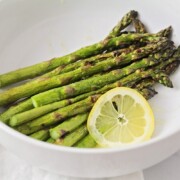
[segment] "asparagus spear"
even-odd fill
[[[52,144],[56,141],[54,139],[50,138],[45,142],[47,142]]]
[[[50,128],[45,129],[43,129],[34,133],[30,135],[30,137],[43,141],[47,140],[50,137],[49,130],[50,129],[50,133],[51,131],[53,135],[51,135],[51,137],[57,137],[58,134],[58,138],[53,138],[56,139],[57,139],[67,134],[77,128],[81,125],[87,120],[88,116],[89,113],[85,113],[83,114],[79,114],[75,116],[68,119],[57,126],[51,129]],[[54,134],[52,131],[52,129],[57,131]]]
[[[156,90],[155,89],[151,87],[146,87],[148,88],[144,88],[139,91],[147,100],[151,99],[153,97],[157,94],[158,94]]]
[[[79,80],[83,77],[89,76],[97,73],[100,72],[106,71],[114,67],[126,64],[131,62],[132,61],[139,59],[151,53],[156,52],[168,46],[169,46],[170,42],[165,39],[165,40],[159,42],[155,44],[150,44],[144,47],[139,48],[130,53],[124,53],[119,56],[120,57],[111,58],[95,64],[96,65],[89,64],[85,64],[85,66],[79,68],[73,71],[62,74],[49,78],[40,78],[31,82],[22,85],[17,87],[15,87],[4,92],[0,93],[0,105],[4,105],[15,101],[22,98],[31,96],[31,95],[39,93],[49,89],[72,83]]]
[[[162,30],[157,33],[157,36],[163,37],[167,37],[167,38],[171,35],[172,31],[172,27],[170,26]]]
[[[31,109],[35,107],[33,105],[31,99],[27,99],[29,100],[26,100],[16,105],[11,107],[6,111],[4,113],[0,114],[0,121],[1,121],[7,124],[8,123],[10,118],[14,115],[20,113]]]
[[[111,31],[106,38],[107,39],[108,39],[119,36],[120,32],[130,24],[131,24],[132,20],[137,17],[138,13],[136,11],[132,10],[130,11],[122,17],[122,19],[118,23]]]
[[[163,66],[165,66],[172,62],[178,59],[179,59],[179,50],[178,52],[179,49],[179,47],[177,51],[174,56],[175,56],[178,58],[174,60],[174,58],[170,58],[168,61],[161,63],[158,67],[158,68],[163,69]],[[116,86],[121,84],[121,82],[117,82],[113,85],[115,86],[109,86],[109,88],[111,88],[116,87]],[[171,66],[169,67],[174,67],[174,70],[176,68],[179,63],[177,63],[177,60],[175,63],[175,66]],[[130,77],[131,75],[128,77],[128,79],[132,79]],[[132,74],[135,78],[137,76],[135,76]],[[107,90],[105,86],[105,88],[107,91],[108,89],[107,87]],[[144,74],[143,77],[145,77]],[[127,79],[127,78],[123,78],[126,79]],[[103,90],[102,91],[103,93]]]
[[[86,122],[89,113],[83,113],[85,114],[81,114],[71,118],[65,121],[59,125],[51,129],[50,130],[50,134],[51,138],[55,139],[55,140],[69,133],[70,132],[71,132],[77,128],[81,125]]]
[[[15,114],[21,113],[14,119],[18,118],[16,119],[18,120],[12,120],[15,121],[10,123],[12,125],[18,125],[15,122],[19,122],[20,124],[26,122],[43,115],[56,109],[62,107],[66,105],[71,101],[72,103],[77,101],[84,97],[84,98],[89,96],[90,95],[98,93],[103,93],[110,89],[114,87],[117,87],[119,83],[118,82],[111,86],[111,85],[106,86],[101,90],[94,92],[88,93],[85,95],[80,96],[69,100],[68,101],[66,100],[45,106],[43,106],[39,108],[33,109],[32,111],[28,111],[24,113],[23,112],[21,116],[22,106],[24,109],[24,106],[19,105],[11,108],[0,116],[0,118],[2,121],[7,123],[9,118]],[[128,77],[128,82],[124,81],[125,82],[124,85],[130,87],[132,87],[132,83],[133,85],[134,81],[129,81],[130,77],[129,79]],[[178,57],[179,55],[179,49],[178,47],[176,54],[178,55],[173,55]],[[177,62],[175,62],[174,69],[178,67],[177,64]],[[28,99],[28,106],[32,104],[30,102]],[[159,67],[161,70],[164,65],[164,63],[162,67]],[[168,73],[165,71],[167,74],[171,74],[169,73]],[[167,54],[171,54],[170,52]],[[25,111],[26,109],[22,110]],[[170,62],[166,63],[167,64]],[[22,105],[24,104],[23,102]],[[136,82],[136,79],[135,81]],[[29,115],[30,114],[32,115]]]
[[[94,95],[73,104],[60,109],[46,115],[36,119],[26,124],[16,127],[15,129],[23,133],[28,135],[38,131],[39,130],[43,129],[43,128],[63,121],[63,120],[76,115],[79,114],[87,112],[91,109],[94,103],[98,98],[101,95]]]
[[[74,145],[74,147],[83,148],[93,148],[97,146],[97,144],[90,134],[87,135]]]
[[[60,145],[67,146],[71,147],[72,146],[77,142],[88,134],[88,130],[87,129],[86,124],[83,125],[78,128],[74,130],[75,131],[69,134],[63,138],[61,138],[55,141],[55,144]]]
[[[50,104],[40,107],[29,110],[15,115],[10,118],[9,125],[13,127],[16,126],[23,124],[37,118],[49,113],[58,109],[74,103],[84,99],[90,96],[90,95],[97,94],[94,92],[89,92],[70,99],[66,99],[61,101]]]
[[[55,110],[66,106],[81,100],[86,98],[92,95],[96,94],[103,93],[114,87],[118,86],[118,83],[113,84],[115,85],[108,85],[103,88],[96,91],[92,91],[75,97],[70,99],[66,99],[61,101],[49,104],[44,106],[38,107],[28,111],[26,111],[22,113],[17,114],[13,116],[12,117],[9,122],[9,125],[13,127],[30,121],[34,119],[44,115]],[[124,81],[124,85],[128,87],[132,87],[136,82],[136,80],[131,82],[129,78],[128,82]]]
[[[166,61],[161,62],[160,64],[156,65],[156,69],[154,74],[152,74],[153,81],[154,80],[162,84],[169,87],[173,87],[172,83],[168,76],[169,75],[175,71],[179,65],[180,55],[180,45],[176,50],[172,57],[171,57]],[[164,71],[166,73],[163,73]],[[160,71],[159,73],[157,72]],[[163,69],[163,72],[162,71]]]
[[[147,31],[143,23],[138,19],[133,19],[133,26],[134,26],[137,33],[146,33]]]
[[[86,126],[85,124],[76,129],[72,132],[64,137],[59,139],[55,141],[53,139],[49,139],[47,142],[53,143],[58,145],[67,146],[71,147],[72,146],[76,143],[81,139],[87,135],[88,133],[88,131]]]
[[[134,51],[137,46],[138,45],[132,45],[129,47],[124,49],[116,50],[112,52],[104,54],[98,55],[95,57],[89,58],[84,61],[80,61],[75,63],[70,64],[67,66],[61,66],[48,73],[47,73],[39,78],[51,77],[55,75],[59,75],[57,74],[62,73],[68,72],[75,69],[80,66],[82,66],[82,67],[89,62],[91,63],[97,59],[107,58],[112,56],[115,57],[120,54],[123,53],[131,52],[133,49]],[[0,121],[1,121],[7,124],[9,120],[13,115],[18,114],[25,111],[29,110],[33,108],[33,103],[32,105],[31,100],[27,100],[23,102],[11,107],[6,111],[4,113],[0,114]],[[36,113],[32,111],[31,118],[32,116],[31,120],[32,119],[37,117],[33,117]],[[47,110],[49,112],[47,109],[44,109],[44,113]],[[41,115],[40,113],[39,117]],[[29,114],[28,117],[30,117]]]
[[[60,74],[69,72],[74,70],[80,67],[83,67],[89,65],[96,64],[94,63],[99,62],[111,57],[115,57],[118,56],[123,53],[127,53],[132,51],[136,49],[140,46],[140,44],[136,44],[134,45],[130,45],[129,47],[112,51],[111,51],[107,53],[99,54],[95,56],[82,60],[66,65],[67,66],[62,65],[58,67],[52,71],[49,72],[39,77],[39,78],[52,77]]]
[[[169,75],[175,72],[179,66],[180,62],[180,61],[175,61],[165,67],[163,70],[165,71],[165,73]]]
[[[74,117],[68,120],[67,120],[58,126],[52,129],[51,132],[53,132],[55,134],[59,134],[60,138],[63,134],[61,133],[65,131],[66,128],[66,131],[70,131],[69,127],[73,127],[77,125],[76,124],[75,121],[77,121],[77,123],[82,122],[83,120],[81,121],[82,118],[79,118],[78,118],[78,114],[77,117]],[[115,83],[111,85],[108,85],[101,89],[97,91],[93,92],[92,93],[92,94],[96,94],[102,92],[100,93],[107,91],[107,90],[118,86],[121,84],[118,82]],[[150,82],[148,82],[142,81],[139,86],[140,86],[140,87],[136,86],[137,89],[139,89],[139,91],[143,90],[142,89],[147,87],[150,86]],[[135,81],[133,81],[130,83],[125,81],[128,81],[128,80],[126,80],[127,78],[124,78],[124,81],[121,82],[123,86],[124,85],[130,87],[132,87],[135,83]],[[149,98],[154,95],[151,92],[151,94],[146,91],[146,93],[145,94],[145,90],[144,92],[139,92],[144,96],[144,97],[148,99]],[[39,137],[39,133],[37,131],[37,138]],[[47,132],[45,130],[44,135],[45,136]],[[131,76],[134,77],[135,77],[133,73]],[[40,134],[44,133],[43,132],[43,131],[41,132],[40,130]],[[146,75],[142,73],[145,78]],[[128,78],[129,80],[130,81],[131,78]],[[30,116],[31,116],[30,112],[29,115]],[[79,119],[80,120],[77,120],[75,119]],[[81,117],[83,115],[79,116]],[[36,137],[36,132],[35,135]],[[141,87],[141,89],[139,88]],[[84,114],[83,118],[84,116],[85,116]]]
[[[31,135],[29,136],[31,137],[38,140],[45,141],[50,137],[49,134],[49,130],[48,129],[44,129],[39,131],[35,133],[34,133]]]
[[[85,114],[76,115],[76,116],[69,119],[65,121],[59,125],[51,129],[50,128],[51,136],[52,137],[54,137],[54,139],[60,138],[60,137],[69,132],[70,132],[79,126],[87,120],[88,114],[89,113],[85,113]],[[144,88],[150,87],[148,86],[153,85],[154,81],[151,79],[146,79],[146,81],[144,81],[144,80],[137,85],[136,86],[135,88],[139,90],[139,91],[146,99],[150,99],[152,97],[156,94],[156,91],[153,90],[148,88],[147,90]],[[49,132],[46,131],[48,130],[41,130],[37,132],[30,136],[36,139],[43,140],[44,142],[44,138],[49,137]],[[132,87],[132,84],[127,84],[128,87]]]
[[[171,59],[169,60],[164,64],[163,62],[157,66],[157,69],[163,70],[165,73],[165,74],[169,75],[176,71],[176,70],[178,67],[180,63],[180,61],[179,61],[174,58],[175,59]],[[134,83],[134,86],[133,84],[132,88],[136,88],[140,90],[144,88],[151,87],[157,82],[154,79],[150,78],[146,78],[144,79],[143,79],[139,82],[138,83]],[[175,54],[174,57],[176,56]],[[178,60],[178,57],[177,58]],[[175,61],[172,61],[173,60]]]
[[[150,78],[146,78],[144,79],[143,79],[132,87],[135,88],[136,88],[140,90],[144,88],[145,87],[152,87],[156,82],[154,79]]]
[[[141,21],[137,19],[133,19],[133,24],[136,30],[136,32],[134,31],[123,31],[119,34],[121,35],[122,34],[131,34],[139,32],[140,33],[145,33],[146,30],[144,25]],[[157,33],[153,35],[160,37],[165,37],[169,38],[172,32],[172,27],[170,26],[168,27],[164,29],[163,29]]]
[[[115,57],[121,53],[130,52],[134,50],[139,46],[137,45],[132,45],[129,47],[124,49],[116,50],[112,52],[104,54],[101,54],[94,57],[89,58],[85,60],[70,64],[69,65],[64,67],[63,65],[59,67],[48,73],[47,73],[39,78],[52,77],[59,74],[59,73],[63,73],[68,72],[82,66],[82,67],[86,64],[91,63],[97,60],[102,60],[105,58],[112,57],[110,56]],[[16,114],[29,110],[33,108],[33,104],[32,104],[31,100],[27,100],[27,102],[22,102],[15,106],[13,106],[6,111],[0,115],[0,121],[1,121],[7,124],[10,118]],[[33,119],[38,117],[38,116],[36,117],[37,113],[35,112],[38,112],[34,109],[35,110],[30,113],[32,113],[31,116],[27,115],[27,117],[31,117],[31,121]],[[45,113],[45,111],[50,112],[51,111],[45,108],[44,111],[44,115]],[[41,112],[39,115],[40,116],[41,116]],[[60,104],[59,108],[61,106]],[[38,113],[40,112],[39,110]]]
[[[43,129],[43,128],[56,123],[65,119],[66,118],[73,116],[77,114],[86,112],[91,109],[92,105],[93,107],[92,97],[86,99],[75,103],[71,105],[65,107],[54,112],[48,114],[42,117],[36,119],[28,123],[17,127],[16,129],[21,132],[25,134],[30,134],[39,130]],[[164,74],[160,76],[156,77],[155,68],[154,70],[153,68],[146,71],[139,71],[139,70],[132,74],[124,78],[117,82],[106,86],[101,89],[102,92],[106,90],[106,91],[112,88],[119,86],[124,86],[122,85],[128,82],[131,82],[135,80],[139,80],[143,78],[150,77],[161,78],[157,80],[160,81],[166,81],[166,79],[164,79]],[[100,95],[96,95],[94,99],[97,100],[97,98],[101,95],[99,94]]]
[[[60,57],[51,59],[51,60],[40,63],[27,67],[23,68],[4,74],[0,75],[0,87],[3,87],[24,80],[36,77],[52,70],[62,65],[66,65],[81,59],[84,59],[98,54],[101,53],[106,50],[118,47],[123,47],[132,44],[132,43],[137,41],[144,42],[150,42],[157,41],[161,40],[161,37],[158,37],[154,35],[148,34],[123,34],[123,35],[111,39],[107,39],[95,44],[88,46],[87,46],[67,55]]]
[[[67,120],[61,124],[52,129],[51,128],[51,133],[55,134],[57,138],[61,137],[62,136],[68,132],[70,132],[76,128],[80,125],[85,121],[86,121],[87,117],[85,119],[85,114],[86,115],[88,116],[88,113],[84,114],[84,115],[78,115]],[[153,79],[149,78],[145,79],[144,79],[140,82],[134,86],[146,99],[150,99],[151,98],[158,93],[153,89],[148,87],[152,87],[153,86],[155,82]],[[93,138],[89,135],[88,135],[75,145],[75,147],[87,147],[85,148],[95,147],[96,145],[96,143]],[[45,140],[45,138],[49,137],[49,132],[46,131],[48,130],[41,130],[31,135],[31,137],[41,140]],[[178,67],[179,63],[179,61],[177,61],[173,62],[165,67],[169,70],[164,72],[170,74]],[[81,119],[82,116],[84,117],[84,119]],[[129,87],[131,87],[130,85]],[[53,138],[53,135],[52,136]]]
[[[82,114],[79,114],[75,116],[70,118],[63,122],[59,125],[54,128],[53,127],[53,132],[55,129],[59,131],[55,132],[58,134],[58,138],[55,139],[57,139],[63,137],[68,134],[70,133],[79,127],[84,123],[87,121],[88,115],[90,113],[86,113]],[[50,137],[49,128],[51,133],[51,129],[49,127],[48,129],[37,131],[37,132],[32,134],[32,135],[29,136],[39,140],[44,141],[48,140]]]
[[[155,78],[157,81],[157,77],[161,84],[163,81],[166,85],[168,81],[169,86],[171,86],[171,80],[169,83],[169,79],[163,78],[167,76],[163,74],[165,73],[158,73],[161,74],[157,76],[157,73],[153,72],[156,70],[152,69],[149,69],[149,71],[142,72],[140,71],[139,70],[132,74],[112,84],[109,84],[102,88],[96,91],[93,91],[89,93],[81,95],[78,97],[73,98],[75,99],[71,99],[71,102],[76,102],[76,100],[79,100],[89,96],[89,95],[96,94],[100,94],[105,92],[108,91],[108,90],[121,85],[121,86],[125,86],[132,87],[133,84],[137,81],[143,77],[143,78],[151,76]],[[59,102],[45,106],[38,108],[28,112],[28,111],[19,116],[19,115],[16,116],[15,121],[10,125],[15,125],[24,123],[25,122],[24,120],[28,121],[32,119],[31,118],[30,114],[37,114],[44,115],[45,111],[46,113],[49,111],[48,108],[50,108],[50,110],[54,109],[58,108],[53,106],[56,105],[60,104],[64,101],[61,102]],[[156,67],[156,69],[163,68],[163,66],[165,67],[169,63],[173,62],[174,60],[174,58],[172,58],[167,61],[162,63]],[[69,102],[69,100],[64,100],[66,101],[64,102]],[[41,109],[42,111],[42,112],[40,111]],[[164,56],[165,58],[165,55]],[[159,59],[159,56],[158,57]],[[47,109],[47,112],[46,111]]]
[[[165,58],[170,55],[166,52],[162,55],[161,53],[157,53],[151,57],[142,59],[142,60],[135,62],[128,66],[121,69],[111,71],[108,73],[101,75],[93,77],[65,86],[58,88],[56,88],[34,96],[31,98],[35,107],[41,106],[47,104],[58,101],[64,99],[81,94],[92,91],[92,90],[96,90],[106,85],[114,82],[134,72],[139,69],[144,67],[148,67],[157,64],[160,60],[161,58]]]

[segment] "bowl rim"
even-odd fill
[[[140,148],[143,148],[147,146],[150,146],[157,143],[173,136],[179,133],[180,133],[180,129],[178,129],[169,134],[155,138],[153,138],[145,142],[139,143],[141,144],[136,144],[129,146],[128,146],[121,148],[115,147],[117,148],[78,148],[74,147],[60,146],[53,144],[48,143],[43,141],[37,140],[23,134],[13,129],[7,125],[1,122],[0,123],[0,130],[2,130],[6,133],[22,141],[26,141],[28,144],[37,146],[43,148],[47,148],[45,149],[52,150],[62,152],[72,153],[77,154],[105,154],[118,153],[128,151],[136,150]]]

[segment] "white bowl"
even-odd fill
[[[145,23],[151,32],[155,32],[171,24],[174,29],[173,41],[180,42],[180,23],[179,25],[180,14],[178,13],[180,4],[178,0],[172,2],[168,0],[160,1],[151,0],[141,1],[135,0],[131,1],[121,0],[80,0],[76,1],[70,0],[33,0],[29,1],[23,0],[5,0],[0,2],[0,74],[5,72],[18,68],[33,64],[40,61],[49,59],[55,56],[60,56],[73,51],[81,47],[98,41],[104,38],[121,17],[128,11],[132,9],[139,11],[141,18]],[[156,128],[154,136],[150,141],[125,149],[80,149],[56,146],[35,140],[27,137],[0,123],[0,143],[16,155],[26,160],[33,165],[51,171],[64,175],[78,177],[111,177],[126,174],[149,167],[161,161],[176,152],[180,147],[180,120],[179,116],[180,104],[180,69],[172,77],[175,87],[174,89],[169,89],[162,86],[156,86],[160,94],[149,101],[152,107],[156,118]]]

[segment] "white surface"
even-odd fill
[[[141,1],[141,3],[137,0],[132,1],[122,0],[77,0],[79,1],[69,0],[62,1],[60,0],[33,0],[29,1],[25,0],[3,0],[0,5],[0,58],[1,64],[0,69],[0,73],[54,57],[63,55],[85,45],[90,44],[104,38],[124,13],[132,9],[138,10],[143,20],[147,25],[151,31],[155,32],[171,24],[175,30],[173,34],[176,42],[180,42],[180,23],[179,25],[180,14],[178,14],[180,1],[176,0],[172,1],[164,0],[162,9],[162,1],[152,0]],[[157,87],[159,94],[150,101],[156,117],[156,129],[154,137],[149,141],[133,148],[120,150],[116,149],[98,149],[88,150],[54,146],[30,139],[14,131],[0,123],[0,142],[9,150],[20,157],[37,166],[66,175],[88,177],[109,177],[131,173],[150,166],[161,161],[172,154],[180,148],[180,123],[179,119],[180,97],[180,70],[172,78],[175,85],[175,89],[169,89],[162,86]]]
[[[61,176],[57,174],[51,173],[47,171],[34,167],[31,166],[26,162],[22,160],[6,150],[1,146],[0,147],[0,180],[90,180],[92,179],[80,178],[73,178]],[[94,178],[91,180],[144,180],[142,172],[136,172],[138,173],[133,173],[129,175],[113,178],[104,178],[98,179]]]
[[[180,178],[180,151],[179,151],[172,156],[166,160],[148,169],[143,171],[144,173],[144,179],[147,180],[179,180]]]

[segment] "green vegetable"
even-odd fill
[[[35,107],[41,106],[64,99],[81,94],[95,90],[99,89],[106,85],[114,82],[142,68],[153,66],[159,62],[161,58],[163,59],[167,57],[168,56],[169,58],[169,51],[167,54],[165,50],[163,56],[160,52],[155,54],[148,58],[145,58],[139,61],[132,63],[132,64],[121,69],[114,70],[109,72],[102,75],[95,76],[69,85],[47,91],[34,96],[31,98]]]
[[[43,129],[45,130],[41,130],[37,132],[30,135],[30,137],[31,137],[38,140],[45,141],[49,138],[49,130],[47,129]]]
[[[30,122],[19,126],[15,128],[17,130],[23,133],[28,135],[38,131],[44,128],[54,124],[59,123],[66,119],[79,114],[88,112],[92,107],[94,103],[98,98],[101,95],[92,95],[94,96],[89,96],[89,97],[85,99],[80,101],[73,104],[60,109],[48,114],[34,120]]]
[[[69,134],[64,137],[61,138],[55,141],[56,140],[50,139],[49,138],[48,142],[63,146],[69,146],[69,147],[74,145],[76,143],[81,139],[87,135],[88,133],[88,131],[86,125],[83,125],[79,127]]]
[[[90,134],[87,135],[74,145],[74,147],[81,148],[93,148],[97,146],[97,144],[93,138],[92,138]]]
[[[133,26],[134,26],[137,33],[146,33],[147,31],[143,23],[138,19],[133,19]]]
[[[122,17],[122,19],[118,23],[111,31],[106,38],[107,39],[108,39],[119,36],[121,31],[126,28],[129,24],[131,24],[133,19],[137,17],[138,14],[137,11],[132,10],[130,11]]]
[[[143,42],[143,41],[148,42],[158,41],[161,40],[161,37],[156,37],[155,35],[147,34],[123,34],[123,35],[111,39],[107,39],[89,46],[87,46],[67,55],[60,57],[51,59],[51,60],[40,63],[27,67],[23,68],[4,74],[0,75],[0,87],[4,87],[11,84],[19,82],[24,80],[33,78],[48,72],[62,65],[66,65],[77,61],[81,59],[83,59],[99,54],[105,51],[105,50],[112,49],[119,47],[124,47],[130,45],[134,42],[138,41]],[[0,103],[2,106],[3,104]]]
[[[19,103],[19,104],[12,106],[6,111],[1,114],[0,115],[0,121],[4,122],[4,123],[8,124],[9,120],[13,115],[29,110],[35,107],[33,105],[31,99],[29,99],[24,101]]]

